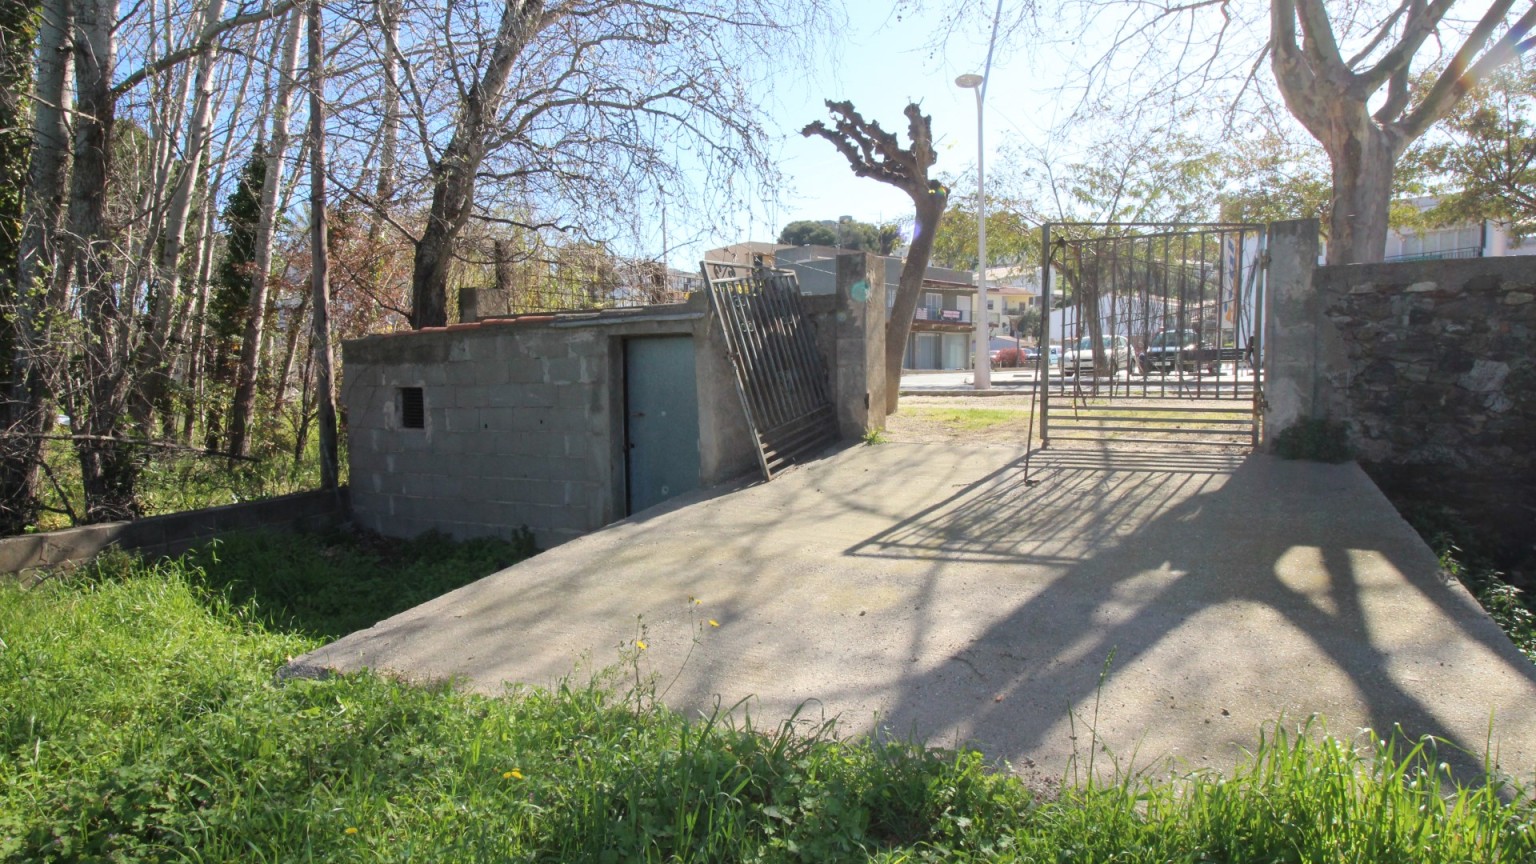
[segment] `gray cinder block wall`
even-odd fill
[[[362,339],[344,343],[342,399],[347,412],[352,513],[358,525],[387,535],[412,536],[432,528],[456,536],[505,536],[525,525],[546,549],[625,517],[624,340],[633,337],[675,335],[693,338],[699,418],[700,486],[707,486],[752,473],[757,467],[755,441],[746,422],[724,336],[702,293],[685,304],[495,320]],[[869,255],[853,254],[837,258],[837,292],[831,295],[806,298],[832,385],[842,436],[853,439],[883,425],[885,403],[882,370],[885,311],[881,272],[870,273]],[[424,428],[403,428],[402,388],[422,389]]]
[[[883,429],[886,417],[885,382],[883,372],[887,311],[885,293],[885,269],[890,259],[865,253],[848,253],[829,261],[816,262],[834,273],[833,293],[811,295],[803,298],[807,310],[816,326],[818,346],[827,365],[841,438],[855,441],[869,431]]]
[[[711,348],[721,342],[701,295],[689,303],[581,315],[531,316],[365,338],[344,343],[342,399],[347,412],[353,517],[360,526],[388,535],[411,536],[433,528],[457,536],[504,536],[526,526],[542,548],[556,545],[624,517],[623,340],[628,337],[678,335],[693,337],[700,346],[695,380],[700,406],[700,483],[707,486],[751,470],[756,463],[727,358]],[[402,388],[422,388],[425,428],[402,428]]]

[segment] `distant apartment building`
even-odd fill
[[[987,304],[990,330],[993,338],[1019,339],[1027,341],[1039,334],[1017,332],[1017,321],[1026,308],[1039,308],[1042,293],[1039,287],[1039,271],[1037,267],[994,267],[987,270],[988,290]]]
[[[1424,230],[1391,230],[1387,240],[1384,261],[1396,261],[1515,256],[1536,254],[1536,243],[1525,243],[1519,238],[1511,237],[1505,224],[1491,220]],[[1437,199],[1432,196],[1421,196],[1405,201],[1423,212],[1435,206]]]

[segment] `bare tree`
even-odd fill
[[[158,234],[159,253],[155,268],[155,280],[149,332],[143,343],[143,356],[138,373],[142,394],[136,405],[138,421],[146,436],[151,434],[150,419],[155,410],[170,412],[166,403],[171,361],[167,349],[174,323],[173,314],[180,298],[183,272],[182,261],[186,230],[193,210],[196,181],[201,176],[206,142],[210,132],[215,98],[214,72],[218,54],[216,45],[196,57],[193,106],[189,114],[181,164],[166,207],[163,224]],[[223,18],[225,0],[210,0],[203,11],[204,29],[214,26]]]
[[[334,382],[328,311],[329,305],[325,156],[325,115],[322,96],[324,76],[320,3],[312,0],[308,9],[308,61],[309,81],[311,185],[312,320],[311,349],[315,371],[315,390],[319,413],[320,465],[322,489],[337,490],[339,483],[337,426],[334,399]]]
[[[271,112],[271,136],[265,152],[266,162],[261,193],[260,218],[256,229],[254,266],[250,275],[250,299],[242,338],[236,385],[229,428],[228,450],[232,455],[244,456],[249,454],[249,426],[255,401],[256,385],[260,369],[262,335],[266,311],[276,222],[279,218],[278,191],[282,183],[284,162],[290,139],[289,118],[296,81],[299,27],[301,17],[296,11],[291,17],[284,40],[278,82]]]
[[[929,170],[936,161],[930,117],[922,114],[918,105],[910,104],[903,110],[908,122],[907,135],[910,145],[904,149],[895,135],[882,129],[878,122],[865,120],[850,103],[829,101],[825,104],[836,120],[832,129],[818,119],[801,130],[806,137],[819,136],[829,141],[842,153],[857,176],[875,179],[905,191],[915,204],[914,230],[887,323],[885,369],[888,414],[897,412],[902,364],[908,338],[934,242],[948,199],[948,190],[941,182],[929,178]]]
[[[65,282],[54,266],[59,254],[59,231],[64,210],[70,141],[66,120],[73,55],[69,48],[74,15],[69,3],[46,3],[41,10],[32,106],[33,126],[28,178],[23,203],[24,222],[17,252],[17,268],[8,299],[14,307],[0,311],[7,320],[8,377],[0,394],[0,519],[0,534],[15,534],[36,520],[38,509],[36,487],[43,435],[48,425],[58,355],[50,349],[50,332],[63,312]]]
[[[711,173],[701,187],[739,198],[745,185],[773,175],[764,122],[757,106],[762,72],[801,62],[802,48],[828,27],[824,0],[707,0],[686,4],[651,3],[646,0],[566,0],[544,3],[498,1],[459,7],[425,24],[419,10],[406,5],[401,22],[399,83],[411,133],[421,148],[412,165],[402,151],[398,189],[411,189],[413,176],[433,194],[419,205],[427,217],[418,230],[407,217],[395,225],[414,241],[413,326],[428,326],[447,321],[447,297],[465,225],[471,220],[543,232],[560,232],[584,242],[602,242],[656,211],[656,204],[641,195],[689,198],[700,208],[701,192],[678,168],[683,159]],[[493,40],[474,10],[498,12]]]
[[[476,176],[487,153],[492,125],[500,113],[511,69],[531,38],[553,21],[553,15],[546,15],[543,0],[504,0],[500,22],[483,74],[464,95],[455,133],[431,168],[433,195],[425,229],[416,244],[412,291],[412,325],[417,328],[447,324],[447,288],[455,241],[469,218],[473,206]]]

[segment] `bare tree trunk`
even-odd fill
[[[1536,21],[1536,5],[1529,5],[1511,22],[1514,0],[1498,0],[1486,6],[1459,46],[1439,45],[1437,51],[1449,52],[1449,59],[1434,75],[1413,75],[1414,58],[1432,34],[1439,43],[1438,27],[1452,6],[1448,3],[1404,2],[1392,16],[1377,35],[1395,35],[1396,42],[1380,52],[1367,51],[1346,61],[1324,0],[1272,0],[1269,51],[1272,71],[1288,109],[1324,147],[1330,158],[1334,185],[1327,257],[1330,264],[1376,262],[1384,256],[1393,171],[1404,149],[1450,112],[1476,82],[1536,45],[1528,36]]]
[[[186,359],[185,385],[186,397],[182,419],[181,440],[189,446],[193,440],[196,415],[201,402],[204,343],[206,328],[206,311],[212,273],[214,245],[212,239],[215,211],[213,196],[210,191],[203,204],[199,263],[192,307],[189,317],[191,333]]]
[[[897,295],[887,321],[885,355],[886,404],[888,415],[898,411],[901,374],[906,346],[921,293],[921,288],[934,240],[946,203],[943,196],[931,196],[917,202],[914,234],[899,278]]]
[[[379,154],[379,173],[375,191],[375,209],[369,225],[368,239],[376,242],[381,235],[384,225],[383,212],[393,198],[395,190],[398,143],[401,121],[398,59],[391,46],[397,45],[401,0],[377,0],[379,23],[384,32],[384,43],[391,48],[383,52],[382,63],[383,79],[381,83],[380,101],[383,107],[383,118]]]
[[[308,308],[310,295],[305,292],[300,298],[300,304],[296,309],[287,331],[283,360],[280,370],[273,383],[275,390],[272,411],[274,417],[280,416],[285,406],[289,388],[289,383],[298,347],[299,337]]]
[[[298,38],[302,16],[295,11],[285,39],[282,65],[271,116],[272,130],[260,200],[260,214],[255,242],[255,257],[229,430],[228,450],[232,455],[245,456],[249,454],[249,431],[260,367],[262,333],[265,323],[274,234],[278,215],[277,202],[290,135],[288,125],[297,69]]]
[[[312,2],[308,11],[308,63],[310,86],[311,190],[312,298],[312,318],[311,353],[315,370],[315,390],[318,413],[321,483],[323,489],[336,490],[339,483],[338,443],[329,319],[328,251],[327,247],[324,115],[322,93],[324,85],[320,11],[319,2]]]
[[[0,483],[0,535],[16,534],[37,520],[37,480],[43,433],[48,424],[53,376],[59,346],[48,334],[64,303],[63,279],[51,278],[53,269],[65,264],[57,233],[64,210],[70,143],[64,114],[68,108],[72,58],[70,35],[74,23],[71,0],[54,0],[43,5],[38,38],[38,59],[34,84],[32,144],[14,291],[15,310],[5,310],[11,320],[9,376],[0,395]]]
[[[542,0],[504,0],[503,13],[491,58],[481,78],[463,98],[458,127],[439,159],[431,167],[433,198],[424,232],[416,244],[412,285],[412,327],[418,328],[447,325],[447,282],[458,238],[471,213],[477,172],[486,154],[486,138],[499,113],[507,81],[516,60],[538,28],[544,5]]]
[[[122,439],[123,423],[128,405],[131,352],[129,321],[110,278],[113,244],[105,232],[105,194],[110,173],[111,139],[116,104],[110,87],[115,65],[114,27],[117,4],[111,0],[80,0],[77,6],[76,35],[77,114],[69,220],[71,242],[82,246],[78,260],[78,279],[85,330],[83,365],[88,403],[76,443],[85,495],[86,522],[97,522],[133,518],[139,512],[136,497],[137,468],[132,447]]]
[[[1351,112],[1353,106],[1341,105],[1336,108],[1335,133],[1325,145],[1331,161],[1333,183],[1331,216],[1328,231],[1327,256],[1329,263],[1361,263],[1381,260],[1385,252],[1394,171],[1399,149],[1393,143],[1394,136],[1373,124],[1363,103]]]
[[[173,314],[181,294],[181,263],[187,225],[192,211],[194,189],[202,171],[206,139],[211,125],[214,90],[214,69],[217,59],[217,48],[211,48],[198,57],[195,75],[194,106],[189,116],[183,153],[187,154],[171,194],[159,243],[150,331],[144,343],[144,355],[138,370],[141,392],[135,408],[142,415],[136,418],[147,434],[153,413],[168,412],[167,400],[170,375],[169,342],[173,324]],[[204,12],[204,28],[211,27],[222,18],[225,1],[210,0]]]

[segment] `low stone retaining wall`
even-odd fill
[[[1536,259],[1512,257],[1321,267],[1313,274],[1321,312],[1342,346],[1342,355],[1323,369],[1329,416],[1346,423],[1360,462],[1386,492],[1449,505],[1504,538],[1505,549],[1498,550],[1507,567],[1534,560],[1531,526],[1536,523]]]
[[[22,535],[0,539],[0,575],[13,573],[85,560],[110,547],[152,555],[175,555],[224,532],[258,528],[289,531],[316,531],[344,522],[348,511],[346,488],[337,493],[313,491],[242,503],[120,522],[96,524],[43,533]]]

